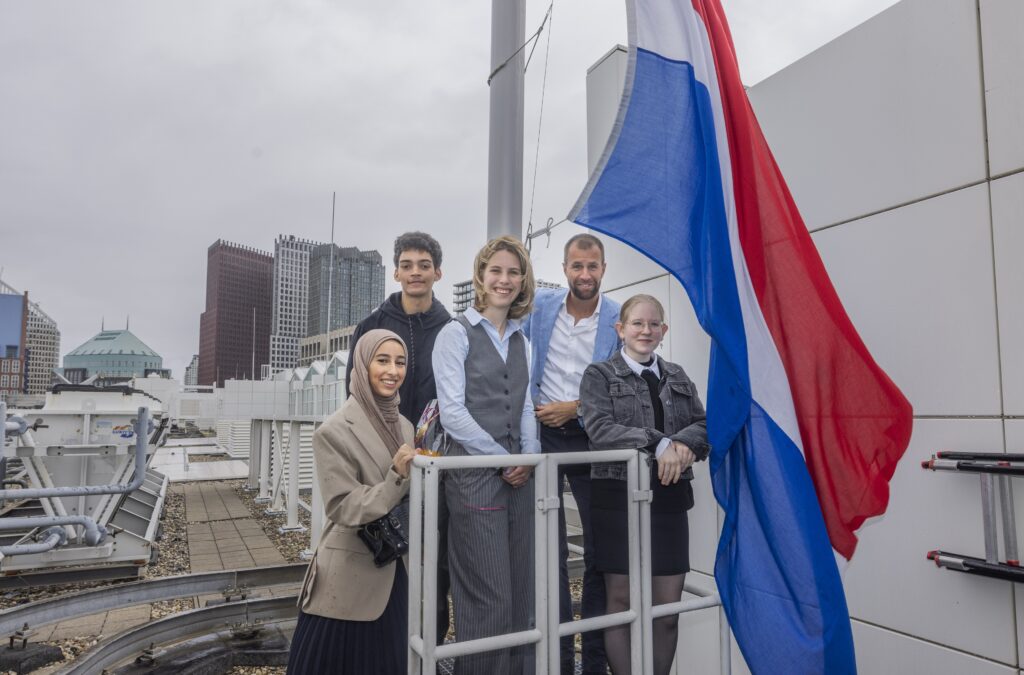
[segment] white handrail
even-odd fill
[[[478,653],[525,644],[536,644],[536,673],[558,673],[560,666],[559,636],[629,624],[631,633],[631,665],[634,673],[651,673],[653,666],[652,619],[722,605],[715,592],[700,598],[652,606],[650,546],[650,475],[646,468],[646,458],[634,449],[534,455],[435,457],[420,455],[413,459],[410,496],[409,608],[409,674],[434,673],[439,659]],[[526,630],[438,646],[436,638],[436,591],[438,486],[440,471],[534,465],[535,501],[535,627]],[[558,532],[557,514],[561,492],[557,483],[558,465],[626,461],[628,502],[630,610],[563,623],[559,622]],[[730,674],[730,633],[724,613],[720,611],[720,675]],[[697,595],[701,591],[689,585],[686,590]]]

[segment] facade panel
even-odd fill
[[[841,222],[985,180],[985,140],[977,5],[968,0],[904,0],[749,90],[750,99],[765,134],[809,229]]]

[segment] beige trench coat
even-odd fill
[[[298,603],[304,613],[345,620],[372,621],[380,617],[386,607],[394,580],[396,562],[377,569],[367,546],[356,536],[359,526],[385,515],[409,492],[409,480],[399,476],[392,467],[390,454],[359,404],[351,397],[313,435],[314,458],[327,521],[317,549],[307,571]],[[411,423],[401,417],[404,442],[412,445],[414,432]]]

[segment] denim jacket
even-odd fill
[[[658,365],[661,376],[660,398],[664,409],[665,433],[660,432],[655,428],[654,413],[647,384],[629,368],[619,351],[608,360],[590,365],[584,373],[580,389],[582,419],[593,450],[654,447],[663,436],[686,444],[700,460],[706,459],[710,451],[706,432],[705,412],[694,385],[681,367],[658,357]],[[625,464],[619,463],[595,463],[592,469],[592,478],[611,478],[624,480],[626,476]],[[693,479],[692,469],[687,469],[682,478]]]

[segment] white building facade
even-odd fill
[[[198,380],[199,358],[198,354],[194,354],[189,364],[185,370],[183,385],[187,387],[193,387],[198,386]]]
[[[273,306],[270,345],[270,372],[296,367],[299,359],[299,340],[306,335],[309,283],[309,255],[311,250],[322,243],[297,238],[293,235],[280,235],[275,242],[273,282]]]

